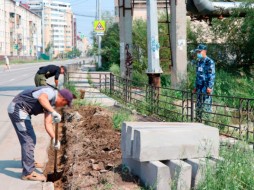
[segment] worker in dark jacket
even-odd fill
[[[58,83],[59,75],[62,74],[66,74],[67,72],[67,70],[65,66],[59,66],[61,67],[54,65],[47,65],[49,66],[40,67],[36,74],[34,79],[36,87],[41,86],[47,86],[46,79],[51,78],[49,77],[55,76],[55,86],[58,87]]]
[[[61,115],[52,107],[62,107],[67,105],[71,105],[72,100],[76,97],[67,89],[57,90],[50,87],[46,87],[35,87],[34,88],[25,90],[16,96],[8,106],[8,113],[17,135],[21,146],[22,160],[21,159],[23,170],[21,179],[25,180],[42,181],[46,180],[45,176],[34,171],[36,167],[34,157],[34,150],[36,143],[36,138],[34,130],[31,121],[31,116],[40,114],[44,113],[44,122],[45,128],[52,140],[52,145],[56,150],[60,150],[60,143],[58,140],[55,144],[55,134],[53,129],[52,122],[57,123],[61,122]]]

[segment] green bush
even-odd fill
[[[111,73],[112,72],[114,75],[118,75],[119,77],[120,73],[120,69],[119,65],[115,64],[112,64],[109,69]]]
[[[148,82],[148,78],[147,74],[143,72],[144,73],[140,73],[136,71],[133,71],[133,85],[136,86],[140,86],[144,85],[141,83],[147,84]]]

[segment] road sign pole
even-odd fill
[[[98,39],[98,67],[101,68],[102,67],[101,58],[101,37],[99,34]],[[100,5],[101,1],[99,0],[98,1],[98,20],[101,20],[101,10]]]

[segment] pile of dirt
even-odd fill
[[[78,110],[72,109],[65,110],[64,119],[65,117],[65,124],[63,124],[61,141],[62,147],[62,155],[60,168],[65,171],[61,180],[55,183],[55,189],[85,189],[87,190],[92,189],[135,189],[139,189],[137,183],[137,179],[127,173],[121,172],[121,157],[120,142],[121,136],[120,132],[113,129],[112,118],[113,114],[109,111],[103,108],[95,106],[82,106]]]

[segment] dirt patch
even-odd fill
[[[64,170],[63,178],[55,183],[55,189],[64,189],[68,190],[73,189],[115,189],[132,190],[139,189],[137,178],[126,173],[122,172],[121,163],[121,157],[120,142],[121,136],[120,132],[113,129],[112,119],[113,113],[103,108],[95,106],[85,106],[78,109],[80,110],[70,109],[64,111],[65,123],[62,128],[59,129],[62,147],[58,157],[59,162],[58,166],[60,170]],[[45,172],[53,171],[53,150],[49,150],[49,162]]]

